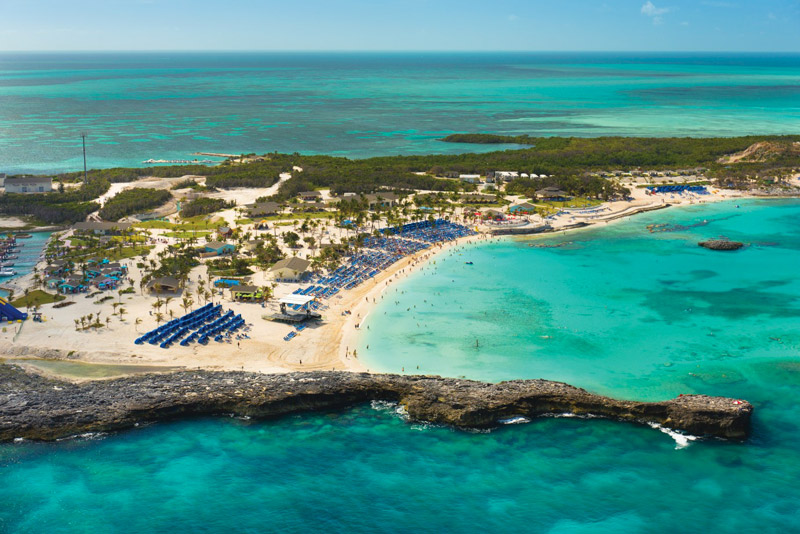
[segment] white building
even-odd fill
[[[4,183],[6,193],[44,193],[52,191],[52,181],[50,177],[30,176],[22,177],[6,177]]]
[[[519,173],[515,171],[496,171],[494,173],[496,181],[510,181],[519,177]]]
[[[473,184],[480,183],[482,177],[478,174],[460,174],[459,176],[459,180]]]

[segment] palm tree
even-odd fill
[[[142,321],[141,317],[137,317],[135,320],[135,329],[137,333],[138,331],[138,327],[142,322]]]
[[[110,324],[111,320],[110,317],[107,317],[105,323],[106,321],[106,327],[109,328],[110,328]]]
[[[124,318],[124,314],[128,312],[127,311],[125,308],[120,308],[118,313],[119,313],[120,322],[123,322]]]
[[[76,318],[75,320],[74,318],[75,328],[77,332],[79,330],[78,327],[80,324],[80,320]]]
[[[189,308],[193,305],[193,301],[190,297],[188,293],[187,295],[183,297],[181,305],[184,310],[185,313],[188,313]]]
[[[159,312],[155,314],[155,317],[157,321],[157,324],[161,324],[160,323],[163,319],[163,314],[162,314]]]

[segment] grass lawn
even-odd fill
[[[138,242],[146,242],[147,237],[140,235],[131,235],[127,236],[112,236],[111,239],[112,242],[131,242],[129,243]]]
[[[213,232],[207,231],[174,231],[161,234],[167,237],[171,237],[180,239],[203,238],[209,236]]]
[[[129,247],[124,247],[120,249],[114,248],[103,251],[102,254],[97,254],[112,261],[131,258],[142,255],[146,255],[154,246],[131,246]]]
[[[180,224],[181,229],[189,230],[200,229],[214,229],[228,225],[226,221],[221,219],[216,221],[209,220],[215,215],[200,215],[189,218],[184,218]]]
[[[176,225],[167,221],[155,220],[151,220],[149,221],[145,221],[134,225],[136,228],[170,229]]]
[[[61,295],[48,293],[42,290],[37,289],[29,292],[27,296],[24,296],[15,300],[10,304],[13,306],[19,308],[25,307],[25,308],[57,302],[65,300],[66,297]]]

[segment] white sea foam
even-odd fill
[[[57,439],[56,442],[67,441],[81,441],[85,440],[88,441],[101,439],[105,438],[108,434],[104,432],[88,432],[79,434]]]
[[[598,416],[593,414],[577,414],[570,412],[566,412],[564,413],[545,413],[540,415],[540,417],[563,418],[570,418],[587,419],[602,418],[602,416]]]
[[[691,442],[697,440],[697,436],[666,428],[659,424],[651,422],[647,424],[652,428],[657,429],[671,437],[676,443],[676,450],[682,449],[688,447]]]
[[[504,425],[523,424],[531,422],[531,419],[523,416],[514,416],[516,417],[511,417],[503,419],[498,420],[498,423]]]
[[[405,407],[396,402],[378,400],[374,400],[370,402],[371,408],[378,411],[382,411],[389,412],[393,413],[399,417],[404,420],[408,420],[408,413]]]

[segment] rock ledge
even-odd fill
[[[735,241],[731,241],[726,239],[713,239],[711,240],[703,241],[698,243],[699,246],[712,250],[723,251],[730,251],[737,250],[743,247],[744,243]]]
[[[467,428],[485,428],[497,425],[500,420],[519,416],[534,417],[565,413],[597,416],[640,423],[654,423],[696,435],[744,440],[749,434],[753,406],[745,401],[700,395],[685,395],[669,401],[650,403],[618,400],[593,394],[563,383],[541,380],[517,380],[495,384],[430,376],[407,376],[341,372],[313,372],[270,375],[242,372],[184,371],[167,374],[154,374],[76,384],[27,373],[18,367],[0,364],[0,442],[16,439],[52,440],[84,433],[125,429],[139,423],[171,420],[202,415],[233,414],[258,418],[276,417],[291,413],[338,408],[374,400],[396,401],[406,407],[410,419]]]

